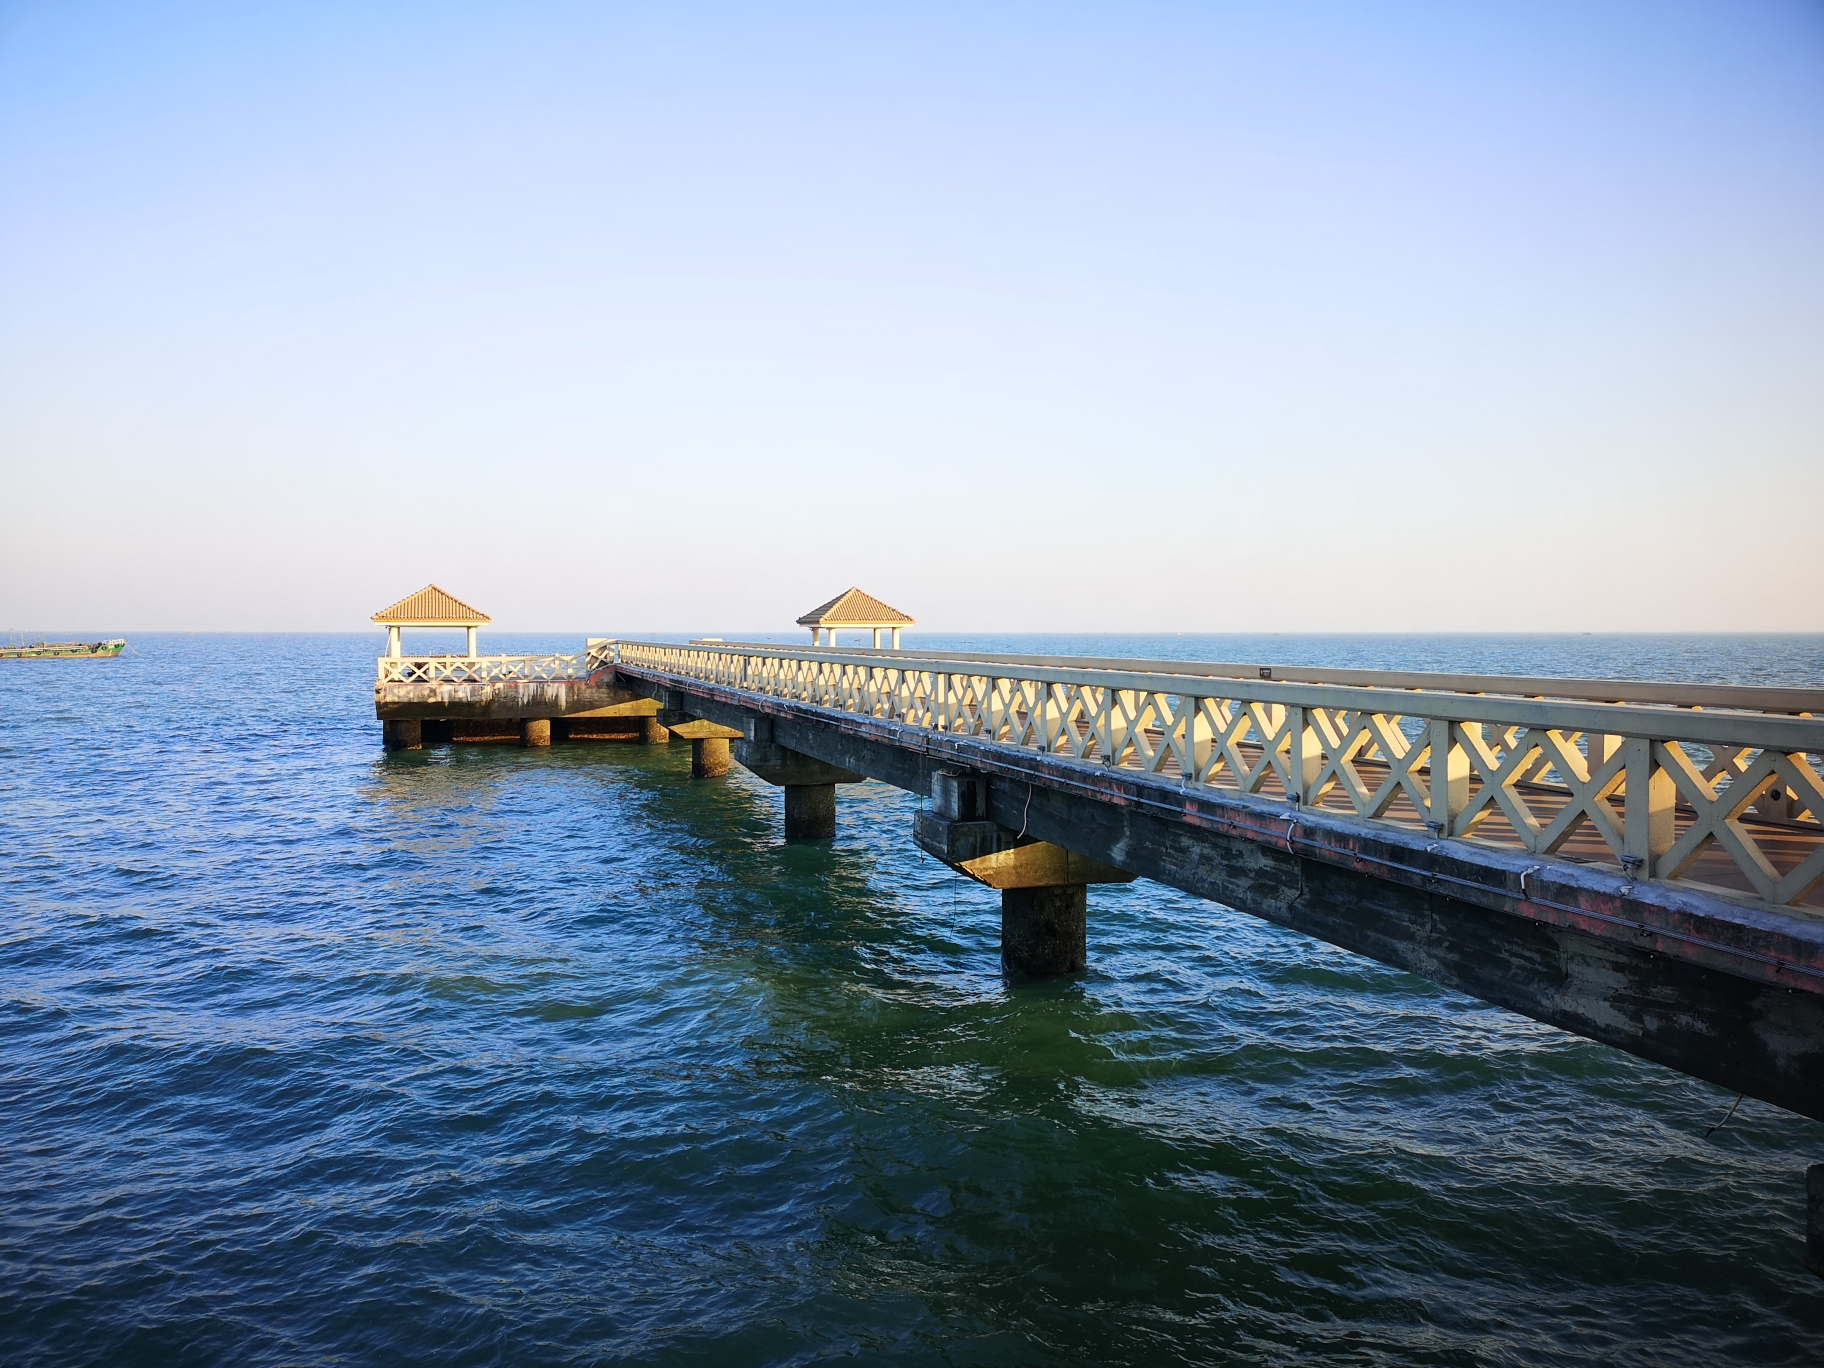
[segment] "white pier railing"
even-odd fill
[[[589,659],[912,725],[1075,761],[1138,771],[1200,789],[1256,794],[1545,854],[1613,861],[1638,878],[1677,879],[1726,855],[1753,894],[1777,906],[1800,902],[1824,886],[1824,691],[1368,672],[1283,671],[1267,667],[900,652],[856,652],[735,644],[591,641]]]

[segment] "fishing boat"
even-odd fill
[[[26,644],[0,644],[0,660],[13,659],[88,659],[111,658],[118,657],[127,645],[126,640],[117,638],[105,641],[87,642],[47,642],[42,640]]]

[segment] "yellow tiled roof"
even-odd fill
[[[491,622],[491,618],[432,584],[373,615],[372,621],[381,624],[416,625],[477,625]]]
[[[908,626],[916,623],[913,618],[854,587],[797,619],[799,626]]]

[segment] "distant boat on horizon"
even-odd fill
[[[9,643],[0,646],[0,659],[97,659],[118,657],[127,645],[126,639],[118,638],[105,641],[89,642],[47,642],[42,640],[26,644]]]

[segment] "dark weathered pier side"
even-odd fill
[[[733,745],[730,759],[785,790],[787,837],[830,836],[840,784],[877,779],[928,799],[908,835],[935,858],[1003,893],[1003,955],[1013,971],[1064,972],[1083,967],[1092,885],[1143,876],[1250,913],[1533,1018],[1818,1120],[1824,1120],[1824,797],[1816,760],[1824,745],[1824,691],[1713,689],[1619,683],[1333,673],[1146,662],[1049,660],[727,644],[592,641],[562,683],[497,679],[529,668],[523,660],[383,662],[376,709],[384,719],[585,718],[666,729],[700,746]],[[1812,1252],[1824,1267],[1824,1173],[1812,1174]],[[416,683],[416,671],[463,677]]]
[[[516,740],[530,746],[549,744],[552,738],[665,743],[672,734],[657,723],[658,703],[613,680],[506,679],[379,684],[376,688],[376,713],[382,718],[385,744],[391,749],[417,749],[428,742]]]

